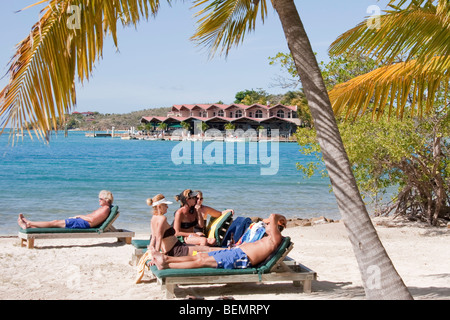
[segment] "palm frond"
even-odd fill
[[[407,55],[407,60],[417,59],[416,67],[420,67],[423,63],[436,56],[442,57],[434,66],[437,70],[450,61],[450,14],[450,1],[426,1],[420,0],[412,1],[405,7],[406,0],[390,2],[391,10],[385,10],[385,14],[380,16],[380,29],[370,28],[365,21],[340,36],[330,47],[330,53],[336,55],[340,54],[348,50],[362,50],[362,53],[377,56],[380,60],[385,59],[388,64],[395,63],[399,55]]]
[[[437,98],[448,99],[448,91],[450,84],[450,61],[446,58],[435,57],[421,67],[422,73],[417,73],[417,60],[412,60],[382,67],[363,75],[357,77],[345,83],[336,86],[328,93],[336,115],[343,115],[347,118],[355,118],[367,112],[369,105],[372,109],[373,117],[379,119],[386,111],[389,116],[403,117],[405,113],[407,102],[410,116],[423,116],[431,111]],[[437,64],[441,64],[446,71],[441,73],[433,67]],[[439,94],[444,94],[444,97],[439,97]],[[450,103],[446,99],[445,104]],[[442,58],[444,62],[439,61]]]
[[[234,46],[238,46],[244,39],[246,33],[254,30],[258,14],[261,14],[262,23],[267,15],[267,9],[266,0],[253,1],[251,0],[195,0],[194,7],[206,6],[195,15],[199,18],[196,33],[190,38],[200,45],[210,48],[210,57],[214,56],[220,47],[220,54],[228,55],[230,49]]]
[[[39,21],[33,26],[29,35],[17,45],[16,52],[9,64],[9,82],[0,93],[0,114],[2,133],[7,126],[23,131],[25,124],[31,124],[37,137],[45,137],[47,132],[57,127],[57,118],[64,120],[64,114],[70,110],[76,103],[75,81],[77,77],[81,83],[89,78],[92,73],[94,65],[102,56],[104,37],[110,33],[117,47],[117,23],[123,26],[136,25],[141,18],[148,18],[149,13],[155,15],[159,7],[159,0],[48,0],[48,5],[41,11],[42,15]],[[74,18],[79,20],[75,28],[69,22],[75,13],[71,11],[72,5],[80,9],[79,14]],[[39,0],[35,5],[44,2]]]

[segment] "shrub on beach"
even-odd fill
[[[391,213],[405,215],[413,219],[425,220],[433,225],[439,224],[439,219],[450,220],[450,140],[445,137],[450,137],[450,113],[437,114],[421,119],[414,118],[399,120],[392,118],[383,117],[378,121],[373,121],[370,116],[365,116],[355,122],[343,121],[340,125],[340,132],[360,190],[367,201],[375,204],[375,214],[380,215],[387,215]],[[299,168],[305,176],[311,176],[320,169],[320,149],[315,140],[315,133],[313,129],[299,128],[296,134],[298,143],[303,146],[301,152],[308,155],[316,155],[316,160],[304,165],[297,164]],[[383,197],[391,189],[395,189],[393,198],[387,203],[382,203]],[[322,175],[327,173],[322,169]]]

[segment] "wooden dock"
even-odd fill
[[[110,137],[112,136],[111,133],[86,133],[85,136],[88,137]]]

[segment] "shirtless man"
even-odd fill
[[[255,266],[262,262],[273,252],[278,248],[282,240],[281,230],[285,228],[287,220],[284,216],[277,214],[271,214],[267,221],[266,230],[267,236],[253,243],[244,243],[240,246],[229,249],[200,253],[194,256],[174,257],[167,256],[153,250],[152,253],[153,261],[159,270],[168,268],[177,269],[186,269],[207,267],[216,268],[232,269],[237,268],[243,268]]]
[[[63,220],[43,221],[31,221],[25,218],[22,213],[19,214],[18,221],[19,226],[23,229],[32,228],[59,228],[78,229],[82,229],[93,228],[98,226],[105,221],[108,216],[110,212],[113,200],[113,196],[111,192],[106,190],[102,190],[99,194],[99,202],[100,208],[87,215],[80,215]]]

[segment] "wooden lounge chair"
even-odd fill
[[[208,238],[216,238],[216,246],[221,246],[226,233],[233,220],[233,216],[231,212],[228,212],[217,218],[211,218],[208,224],[207,231],[206,233]],[[137,265],[140,259],[146,251],[149,244],[151,240],[138,239],[134,239],[130,242],[133,245],[134,249],[132,253],[131,261],[130,261],[132,265]]]
[[[20,229],[18,235],[21,242],[21,246],[27,246],[28,249],[34,248],[34,243],[35,239],[44,239],[91,238],[106,238],[117,237],[119,241],[124,241],[128,244],[130,244],[131,240],[135,233],[134,232],[122,229],[117,229],[112,225],[119,215],[118,206],[113,206],[109,215],[102,225],[96,228],[82,229],[51,228],[38,228]]]
[[[285,237],[276,252],[269,257],[266,261],[256,267],[241,269],[224,269],[208,268],[186,269],[170,269],[158,270],[156,266],[151,266],[150,270],[156,278],[161,287],[165,291],[167,299],[175,298],[174,290],[177,285],[216,284],[220,284],[254,282],[264,282],[273,281],[278,282],[283,281],[292,281],[294,286],[303,285],[303,291],[307,293],[311,293],[311,286],[312,280],[316,280],[318,274],[301,264],[298,264],[287,256],[294,246],[289,237]]]

